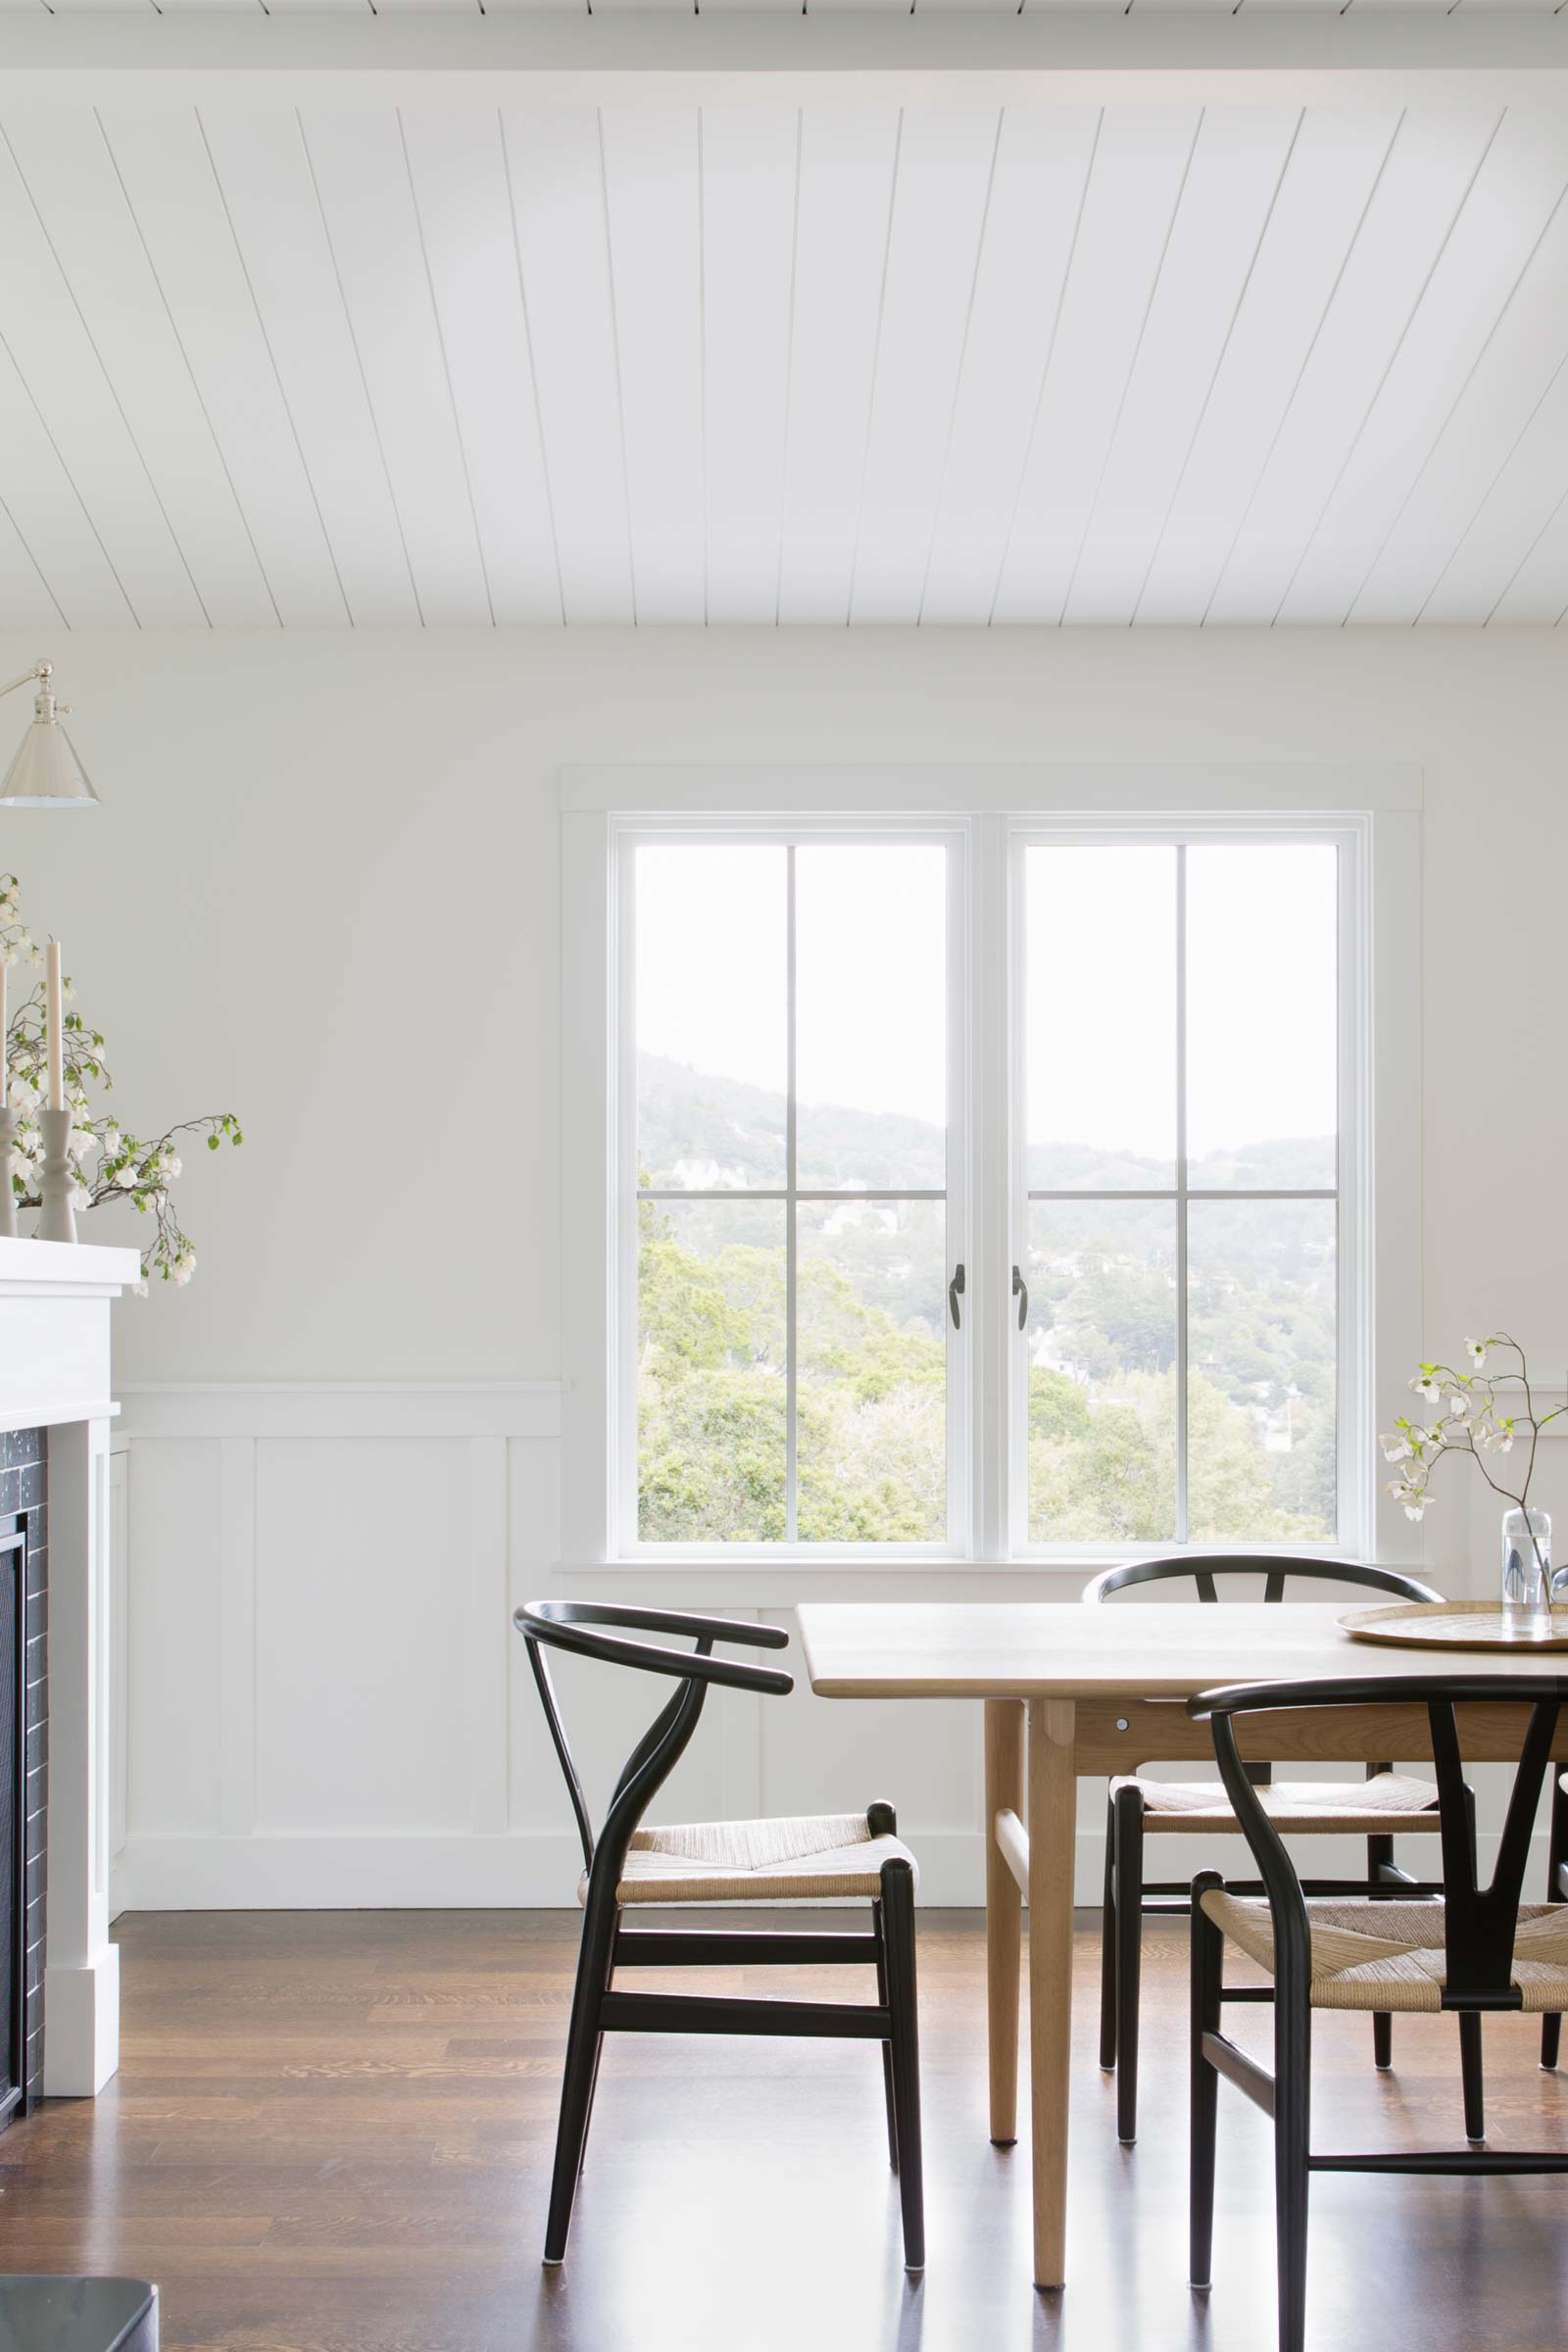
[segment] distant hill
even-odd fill
[[[782,1095],[728,1078],[702,1073],[670,1058],[644,1053],[639,1055],[639,1161],[646,1180],[656,1186],[671,1184],[678,1162],[711,1164],[719,1184],[777,1188],[784,1180],[785,1101]],[[808,1189],[854,1188],[941,1190],[946,1184],[945,1137],[931,1122],[900,1114],[802,1104],[799,1115],[800,1182]],[[1257,1190],[1333,1187],[1336,1175],[1332,1137],[1245,1144],[1192,1162],[1189,1181],[1197,1190],[1237,1186]],[[1098,1191],[1165,1189],[1174,1181],[1171,1166],[1152,1158],[1068,1145],[1030,1146],[1027,1173],[1030,1188]]]

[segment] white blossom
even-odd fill
[[[1464,1342],[1466,1351],[1474,1368],[1478,1370],[1484,1367],[1487,1360],[1488,1345],[1486,1341],[1478,1341],[1468,1338]]]
[[[1412,1458],[1414,1448],[1408,1438],[1398,1431],[1380,1435],[1379,1444],[1387,1461],[1393,1463]]]
[[[1425,1401],[1436,1404],[1441,1402],[1443,1394],[1441,1384],[1434,1378],[1422,1375],[1412,1379],[1408,1384],[1412,1392]]]

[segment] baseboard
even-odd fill
[[[566,1832],[493,1836],[366,1836],[130,1837],[121,1858],[116,1894],[122,1910],[443,1908],[573,1908],[581,1860],[576,1840]],[[984,1901],[984,1853],[979,1832],[925,1830],[909,1824],[903,1832],[919,1859],[921,1905],[938,1908],[974,1906]],[[1239,1837],[1212,1835],[1152,1838],[1146,1849],[1149,1876],[1183,1882],[1204,1867],[1242,1877],[1253,1874]],[[1352,1877],[1365,1867],[1365,1841],[1347,1837],[1295,1841],[1298,1863],[1308,1854],[1316,1875]],[[1102,1890],[1103,1847],[1100,1834],[1082,1830],[1076,1839],[1075,1901],[1098,1906]],[[1398,1856],[1413,1875],[1439,1874],[1436,1838],[1406,1837]],[[1537,1838],[1527,1874],[1527,1895],[1538,1900],[1545,1873],[1545,1838]],[[1484,1868],[1496,1840],[1481,1837]]]
[[[130,1837],[121,1859],[119,1893],[123,1910],[427,1908],[574,1908],[582,1854],[569,1832],[494,1836],[368,1836]],[[943,1906],[968,1905],[983,1898],[983,1863],[977,1834],[947,1832],[909,1833],[921,1865],[921,1900]]]

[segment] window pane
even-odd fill
[[[1194,1201],[1189,1208],[1189,1511],[1192,1540],[1333,1541],[1336,1534],[1336,1222],[1332,1201]]]
[[[946,853],[940,846],[891,842],[875,845],[808,845],[796,851],[798,1183],[807,1191],[847,1187],[943,1189],[946,1183],[946,1063],[947,1059]]]
[[[1188,1179],[1195,1189],[1333,1188],[1337,1179],[1337,856],[1332,843],[1263,845],[1201,844],[1187,851]]]
[[[1036,847],[1026,853],[1025,1080],[1028,1187],[1034,1189],[1160,1189],[1174,1184],[1176,1138],[1176,852],[1170,847]]]
[[[785,1531],[786,1429],[785,1302],[785,1207],[781,1201],[639,1202],[638,1456],[638,1532],[643,1543],[750,1543],[781,1540]]]
[[[1173,1203],[1031,1202],[1029,1214],[1028,1460],[1030,1541],[1170,1542],[1176,1534],[1176,1217]]]
[[[785,1177],[787,854],[779,847],[749,844],[710,846],[673,842],[637,848],[635,870],[635,1015],[638,1052],[638,1147],[640,1182],[662,1189],[779,1188]]]
[[[798,1213],[798,1532],[803,1543],[906,1542],[944,1544],[947,1536],[946,1211],[942,1202],[848,1201],[801,1204]]]

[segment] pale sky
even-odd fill
[[[1174,1144],[1174,851],[1131,846],[1035,849],[1027,852],[1025,1046],[1028,1139],[1168,1156]],[[1332,1132],[1336,1122],[1336,857],[1331,845],[1197,846],[1188,851],[1188,1016],[1189,1152],[1195,1156],[1230,1145]],[[945,1120],[945,855],[933,845],[807,845],[797,851],[797,1075],[801,1101]],[[642,1049],[781,1094],[785,1084],[785,851],[774,846],[668,844],[637,851],[637,1029]]]

